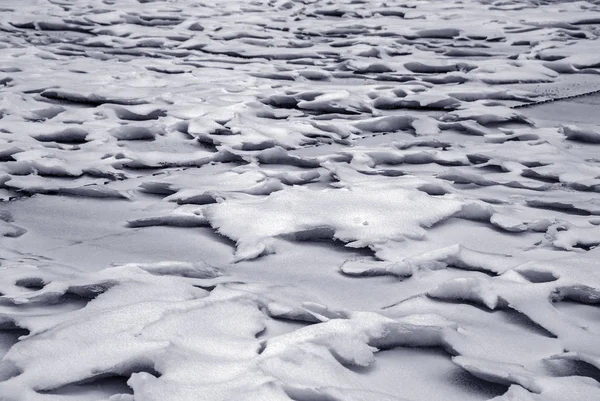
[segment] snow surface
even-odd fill
[[[4,0],[0,2],[0,401],[217,401],[221,400],[366,401],[571,401],[600,399],[600,7],[599,1],[477,0],[334,0],[193,1],[189,0]]]

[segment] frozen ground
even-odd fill
[[[411,401],[561,401],[600,401],[600,3],[541,0],[510,1],[228,0],[2,0],[0,12],[0,401],[186,401],[190,400]]]

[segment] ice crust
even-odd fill
[[[600,154],[600,94],[600,6],[597,1],[304,1],[78,0],[66,2],[4,0],[0,8],[0,401],[185,401],[192,400],[383,401],[567,401],[600,399]]]

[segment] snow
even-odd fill
[[[353,247],[370,247],[375,250],[380,244],[387,245],[391,241],[401,241],[406,238],[421,239],[425,234],[423,227],[429,227],[459,211],[462,205],[459,200],[434,198],[420,192],[408,191],[399,186],[395,186],[390,179],[368,181],[368,183],[356,182],[348,189],[332,189],[315,191],[301,187],[292,188],[274,193],[263,199],[256,200],[226,201],[207,208],[205,214],[209,222],[219,233],[237,242],[237,255],[239,259],[253,258],[272,251],[269,246],[270,239],[283,236],[301,238],[311,240],[329,236],[334,239],[342,241]],[[385,215],[380,214],[381,209],[388,211]],[[257,217],[248,219],[248,215]]]
[[[75,0],[70,2],[5,0],[0,6],[0,256],[0,401],[342,400],[553,401],[600,399],[600,272],[600,193],[599,40],[600,7],[596,1],[308,1]]]

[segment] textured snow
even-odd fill
[[[366,401],[564,401],[600,399],[600,116],[600,4],[596,1],[435,1],[276,0],[200,2],[189,0],[3,0],[0,9],[0,401],[185,401],[189,400]]]

